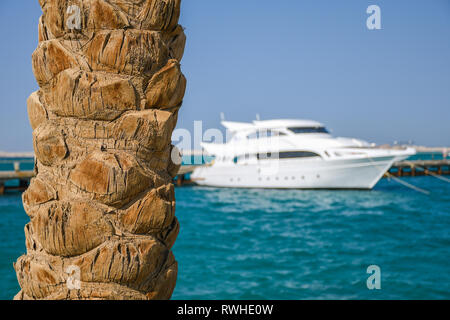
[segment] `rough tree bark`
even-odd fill
[[[21,290],[14,299],[169,299],[175,286],[177,274],[177,264],[171,250],[179,231],[179,223],[174,215],[175,203],[172,180],[179,167],[171,161],[171,154],[175,151],[171,144],[171,136],[185,92],[186,80],[180,70],[180,61],[184,52],[185,36],[182,27],[178,25],[181,0],[39,0],[43,13],[39,23],[39,44],[32,57],[33,68],[40,90],[32,94],[28,100],[28,112],[32,128],[36,160],[36,176],[23,196],[24,207],[31,220],[25,227],[27,253],[14,264]]]

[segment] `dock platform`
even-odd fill
[[[394,164],[384,176],[406,177],[446,175],[450,175],[450,160],[416,160],[412,161],[406,160]],[[6,192],[4,191],[24,191],[28,186],[31,179],[35,174],[35,172],[31,170],[25,171],[20,171],[20,161],[16,161],[14,164],[14,171],[0,171],[0,196]],[[177,186],[183,186],[195,183],[190,177],[190,176],[196,168],[206,165],[186,165],[181,166],[178,174],[174,181]],[[17,180],[19,181],[18,185],[12,186],[7,186],[6,181]]]
[[[33,170],[23,171],[20,170],[20,161],[14,161],[14,171],[0,171],[0,195],[4,194],[6,190],[19,191],[24,191],[28,186],[31,179],[35,174]],[[5,183],[12,180],[18,180],[19,184],[16,186],[6,186]]]
[[[437,175],[441,176],[444,175],[450,175],[450,160],[415,160],[413,161],[405,160],[400,162],[395,163],[388,171],[390,175],[398,177],[407,177]],[[388,174],[384,175],[388,177]]]

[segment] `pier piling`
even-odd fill
[[[422,161],[418,160],[412,161],[404,160],[406,161],[397,162],[391,167],[385,177],[389,175],[398,177],[419,176],[429,176],[436,175],[440,176],[445,175],[450,175],[450,160],[444,160],[428,160]]]
[[[411,161],[405,160],[394,164],[385,175],[386,178],[390,175],[397,177],[405,177],[428,176],[438,175],[439,176],[450,175],[450,160],[441,160]],[[3,195],[7,190],[24,191],[29,186],[30,180],[35,175],[34,171],[20,171],[20,162],[14,162],[14,171],[6,171],[0,172],[0,195]],[[179,187],[189,185],[196,183],[189,177],[195,169],[205,165],[185,165],[180,168],[178,174],[172,183]],[[11,187],[4,184],[7,182],[13,180],[19,180],[18,186]]]

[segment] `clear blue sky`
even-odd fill
[[[180,114],[179,127],[192,129],[194,120],[203,120],[205,128],[219,127],[219,113],[224,111],[227,120],[250,121],[259,113],[262,119],[294,117],[318,120],[327,124],[336,135],[357,137],[378,143],[413,140],[417,143],[433,146],[450,144],[450,0],[392,0],[388,1],[342,0],[278,0],[184,0],[181,21],[186,29],[188,40],[185,56],[182,65],[189,82],[184,105]],[[31,55],[37,44],[37,22],[41,12],[37,0],[0,0],[0,25],[2,45],[0,52],[0,107],[0,151],[32,151],[31,130],[27,120],[26,99],[37,87],[31,68]],[[369,31],[366,27],[366,8],[372,4],[380,5],[382,15],[382,30]]]

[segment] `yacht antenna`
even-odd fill
[[[221,112],[220,115],[221,121],[225,121],[225,116],[223,112]]]
[[[260,117],[259,113],[257,114],[256,115],[256,120],[259,121],[260,121]]]

